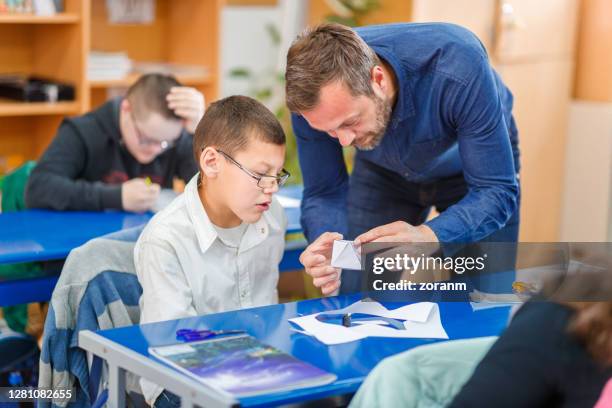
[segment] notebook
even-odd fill
[[[238,398],[323,385],[335,381],[336,376],[263,343],[248,335],[237,335],[187,343],[150,348],[149,353],[160,360],[176,368],[206,385],[223,390]]]

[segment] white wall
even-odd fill
[[[225,6],[221,15],[221,97],[236,94],[247,94],[249,89],[249,81],[229,78],[228,74],[231,69],[237,67],[246,67],[255,73],[260,73],[267,69],[276,69],[282,71],[287,50],[295,35],[302,29],[305,19],[305,13],[306,1],[280,0],[277,6]],[[266,29],[266,24],[274,24],[281,33],[282,41],[280,48],[274,46]]]

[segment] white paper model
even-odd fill
[[[336,240],[333,244],[331,266],[338,268],[360,270],[361,268],[361,262],[360,257],[352,241],[342,240]]]

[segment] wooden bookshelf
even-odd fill
[[[120,80],[88,81],[87,76],[87,58],[90,51],[126,52],[133,62],[156,62],[193,66],[202,70],[196,74],[178,74],[178,78],[184,85],[196,87],[204,93],[207,101],[215,100],[218,95],[219,21],[223,0],[156,0],[156,16],[152,24],[113,24],[108,21],[105,0],[64,0],[65,11],[48,17],[29,14],[0,14],[0,74],[20,74],[40,76],[75,85],[75,101],[51,103],[31,103],[0,99],[0,156],[19,156],[26,160],[38,158],[52,139],[63,118],[84,113],[98,106],[119,89],[127,88],[139,77],[134,73]]]
[[[39,16],[31,14],[23,14],[15,13],[13,14],[0,14],[0,24],[67,24],[78,23],[80,20],[80,16],[75,13],[60,13],[50,16]]]
[[[219,36],[219,26],[220,12],[223,5],[223,0],[157,0],[155,20],[150,24],[145,25],[125,24],[112,24],[108,22],[105,0],[92,0],[91,23],[91,50],[108,52],[126,52],[129,58],[135,63],[160,62],[175,65],[187,65],[199,68],[206,74],[191,75],[177,74],[177,79],[186,86],[192,86],[203,92],[207,101],[215,100],[218,96]],[[115,88],[122,89],[126,88],[136,80],[139,75],[130,73],[125,79],[105,81],[89,81],[90,107],[96,107],[105,101],[109,94],[108,90]]]

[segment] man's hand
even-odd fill
[[[323,294],[328,295],[337,290],[340,286],[340,268],[335,268],[330,265],[333,246],[333,241],[342,239],[342,235],[338,233],[326,232],[320,236],[305,249],[300,256],[300,261],[304,267],[307,274],[313,277],[313,284],[317,287],[321,288]]]
[[[405,243],[416,242],[429,242],[438,243],[437,237],[433,231],[427,225],[423,224],[419,226],[414,226],[403,221],[397,221],[392,223],[380,226],[372,229],[358,236],[354,241],[356,245],[361,245],[372,242],[401,242]]]
[[[183,119],[185,129],[192,134],[195,133],[196,128],[204,113],[205,109],[205,102],[204,95],[194,88],[188,87],[172,87],[166,98],[169,109],[173,110],[175,114]]]
[[[160,193],[161,188],[159,184],[155,184],[147,183],[143,178],[135,178],[123,183],[121,189],[122,205],[124,210],[134,212],[144,212],[150,210],[155,203]]]

